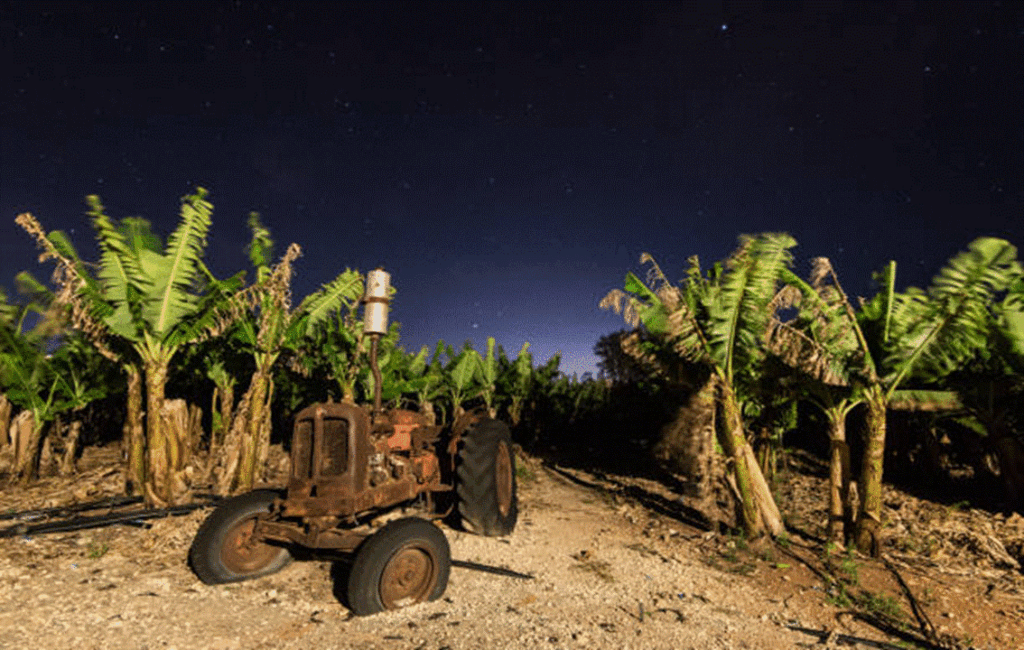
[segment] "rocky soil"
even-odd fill
[[[888,565],[843,552],[827,556],[814,538],[824,524],[821,480],[804,474],[790,478],[782,509],[794,513],[794,533],[778,544],[749,547],[742,540],[691,527],[671,490],[657,481],[571,470],[525,458],[520,467],[521,524],[508,538],[483,538],[444,527],[456,562],[445,597],[438,601],[365,618],[352,617],[336,595],[344,564],[321,560],[296,561],[278,574],[246,583],[209,587],[199,582],[186,565],[187,547],[208,510],[134,524],[43,535],[17,535],[0,539],[0,648],[152,649],[351,648],[391,650],[512,648],[765,649],[808,647],[874,647],[863,642],[845,643],[851,636],[911,648],[898,634],[931,635],[932,647],[1024,648],[1024,581],[1018,559],[1024,547],[1024,519],[933,505],[892,491],[887,495],[893,543],[886,550]],[[114,450],[90,450],[76,479],[45,479],[30,487],[6,486],[0,494],[0,512],[8,513],[97,499],[116,494],[120,482]],[[529,578],[482,572],[479,565],[509,569]],[[825,641],[790,626],[832,633]],[[891,634],[879,630],[878,621],[893,623]],[[875,619],[875,625],[864,622],[856,613]],[[19,523],[8,517],[0,527]]]

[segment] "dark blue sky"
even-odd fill
[[[246,214],[258,209],[282,250],[292,240],[304,247],[294,286],[297,300],[347,267],[387,267],[399,292],[393,310],[407,348],[495,336],[511,355],[527,340],[540,360],[561,349],[566,372],[593,370],[592,347],[600,335],[623,327],[621,320],[596,305],[649,250],[671,276],[679,274],[692,253],[709,263],[729,253],[739,233],[785,230],[797,237],[798,271],[815,255],[831,257],[852,294],[870,292],[870,274],[890,259],[898,260],[901,284],[924,284],[947,258],[980,234],[999,235],[1024,246],[1024,13],[1021,2],[621,3],[0,3],[0,280],[6,287],[22,268],[48,278],[13,217],[29,209],[49,228],[70,230],[81,251],[92,254],[92,232],[82,214],[85,194],[100,193],[112,216],[145,215],[165,236],[176,223],[178,198],[197,184],[211,189],[215,212],[208,257],[222,276],[245,267]]]

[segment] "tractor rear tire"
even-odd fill
[[[469,532],[489,536],[506,536],[514,530],[518,517],[518,509],[514,455],[509,428],[501,421],[488,418],[477,422],[462,435],[458,453],[456,490],[458,497],[458,511],[462,527]]]
[[[253,538],[254,528],[259,515],[269,512],[278,494],[271,490],[256,490],[221,502],[200,526],[189,552],[189,561],[193,570],[203,583],[211,585],[243,581],[277,572],[290,563],[292,557],[287,547],[272,544]]]
[[[381,530],[364,540],[357,551],[348,578],[346,593],[348,606],[355,615],[365,616],[440,598],[446,590],[451,567],[451,550],[444,533],[430,521],[416,517],[407,517],[389,522]]]

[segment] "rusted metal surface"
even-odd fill
[[[257,527],[256,534],[266,539],[295,544],[308,548],[317,549],[328,549],[346,552],[354,551],[370,533],[366,531],[335,527],[329,528],[322,528],[291,521],[259,520]]]
[[[498,506],[500,511],[503,516],[507,516],[512,507],[513,491],[513,467],[511,451],[505,443],[501,442],[498,447],[498,452],[496,460],[496,485]]]
[[[407,410],[394,410],[387,413],[387,419],[392,430],[391,434],[387,441],[389,448],[395,450],[412,450],[412,433],[416,428],[424,426],[423,417],[418,413]]]
[[[264,537],[255,534],[257,523],[256,517],[241,522],[228,531],[221,549],[221,560],[226,568],[237,574],[245,574],[254,572],[264,568],[280,556],[282,550],[280,546],[268,544],[264,541]]]
[[[378,350],[380,334],[374,333],[371,335],[370,364],[371,370],[374,380],[374,413],[375,417],[382,412],[382,377],[378,362]]]
[[[424,415],[410,410],[391,410],[373,418],[367,409],[349,403],[325,403],[309,406],[296,416],[292,448],[292,469],[287,495],[279,504],[280,518],[307,521],[316,518],[335,518],[335,523],[354,522],[360,517],[426,495],[428,503],[430,493],[450,491],[452,486],[442,483],[441,464],[435,449],[442,427],[427,425]],[[318,529],[285,523],[275,524],[267,523],[261,530],[271,539],[286,540],[315,548],[340,548],[352,542],[343,536],[332,536]]]
[[[427,549],[414,545],[407,545],[394,554],[385,567],[381,577],[380,588],[381,601],[385,609],[393,610],[426,600],[437,581],[439,571],[438,560]]]
[[[486,416],[485,411],[477,410],[462,414],[455,422],[450,437],[441,442],[442,427],[428,424],[426,416],[416,411],[397,409],[374,415],[371,409],[348,403],[320,403],[306,408],[296,415],[292,446],[292,469],[286,497],[278,501],[270,517],[261,517],[253,530],[247,531],[253,538],[319,549],[355,550],[369,533],[357,524],[370,520],[393,506],[414,504],[434,515],[434,494],[454,491],[455,462],[462,434]],[[502,444],[496,464],[499,507],[504,516],[512,509],[514,472],[511,449]],[[407,598],[407,579],[416,556],[412,555],[404,561],[408,566],[394,576],[395,599]]]

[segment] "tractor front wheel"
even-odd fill
[[[276,492],[269,490],[257,490],[223,501],[200,526],[189,552],[190,566],[204,584],[221,584],[246,580],[277,572],[290,562],[291,554],[286,547],[268,543],[254,535],[258,516],[269,512],[277,496]]]
[[[348,605],[354,614],[363,616],[440,598],[447,586],[451,565],[451,553],[447,538],[438,527],[427,520],[415,517],[407,517],[390,522],[363,542],[357,551],[348,579],[347,590]]]

